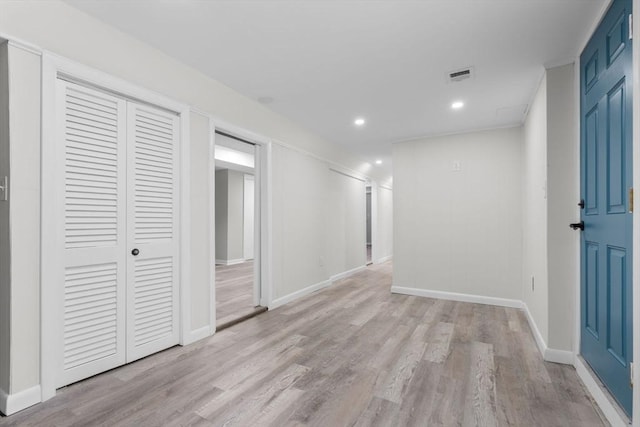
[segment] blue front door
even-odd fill
[[[632,5],[632,0],[614,0],[608,12],[581,55],[581,196],[583,200],[581,220],[585,223],[581,238],[581,354],[625,411],[631,416],[632,404],[632,390],[630,382],[630,363],[632,359],[632,221],[630,193],[632,184],[632,49],[629,34],[629,17]]]

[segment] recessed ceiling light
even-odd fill
[[[456,101],[451,104],[451,108],[455,110],[463,108],[465,104],[461,101]]]
[[[365,123],[365,119],[363,118],[357,118],[354,120],[354,124],[357,126],[363,126]]]
[[[378,165],[382,164],[382,160],[379,160],[379,159],[374,162]]]

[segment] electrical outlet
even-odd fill
[[[533,293],[535,290],[535,280],[534,276],[531,276],[531,287]]]

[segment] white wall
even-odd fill
[[[253,175],[248,174],[244,174],[243,213],[243,258],[246,260],[252,260],[254,257],[254,241],[255,237],[254,233],[255,223],[255,179]]]
[[[562,350],[572,350],[574,338],[574,327],[575,311],[579,305],[575,298],[575,290],[579,280],[579,251],[580,233],[570,229],[567,224],[579,221],[580,211],[577,205],[579,198],[579,149],[576,126],[574,120],[577,111],[575,88],[575,72],[573,64],[547,70],[547,115],[548,202],[547,223],[549,299],[549,319],[548,344],[550,348]]]
[[[327,164],[314,157],[280,145],[274,145],[272,156],[273,204],[272,213],[273,245],[273,298],[278,299],[326,281],[329,279],[326,250],[327,234],[325,216],[325,208],[328,196],[327,175]]]
[[[10,156],[11,170],[10,194],[11,254],[11,393],[37,385],[39,381],[39,346],[40,338],[38,334],[22,333],[26,331],[38,331],[40,323],[39,302],[40,278],[39,274],[40,254],[38,248],[40,236],[40,175],[38,167],[34,168],[40,161],[40,57],[30,52],[9,46],[10,94],[9,98],[10,120],[9,124],[11,145]],[[14,145],[13,141],[19,142],[19,146]]]
[[[364,181],[334,170],[329,169],[328,173],[329,187],[329,200],[325,207],[328,233],[327,252],[329,263],[329,275],[332,276],[364,266],[366,262],[366,197]]]
[[[244,242],[244,174],[235,170],[223,169],[215,172],[215,217],[216,230],[215,234],[216,248],[216,262],[229,263],[241,262],[244,258],[243,246]]]
[[[542,80],[528,114],[524,128],[523,177],[522,187],[523,201],[523,259],[522,282],[522,298],[529,310],[544,340],[548,343],[548,282],[547,259],[547,83],[546,75]],[[534,287],[531,283],[533,277]]]
[[[375,186],[376,197],[372,197],[376,202],[373,208],[376,209],[376,220],[375,225],[377,232],[376,231],[373,253],[375,257],[374,262],[378,262],[390,259],[393,254],[393,192],[391,188],[379,186]]]
[[[521,299],[521,224],[522,220],[521,199],[521,128],[506,129],[432,138],[395,144],[393,149],[394,179],[393,197],[394,261],[393,286],[422,290],[449,292],[517,300]],[[460,171],[454,171],[454,162],[460,162]]]
[[[190,173],[192,185],[190,187],[190,196],[192,205],[190,223],[191,235],[203,236],[197,239],[191,239],[190,259],[191,263],[191,281],[190,285],[191,303],[191,330],[197,330],[207,326],[211,317],[212,304],[209,303],[211,299],[209,284],[212,279],[212,262],[214,249],[210,243],[210,237],[214,231],[209,223],[211,214],[209,207],[213,196],[210,192],[210,186],[206,185],[212,177],[209,170],[210,160],[213,155],[209,137],[210,133],[210,126],[209,119],[201,114],[192,112],[190,120],[190,132],[191,142],[190,146],[191,164]]]
[[[228,259],[227,250],[227,242],[228,238],[227,234],[228,196],[228,170],[224,169],[215,171],[215,251],[215,258],[220,261]]]
[[[572,352],[574,344],[575,310],[579,307],[575,291],[579,278],[579,233],[569,229],[568,224],[579,220],[580,214],[577,204],[579,200],[579,146],[575,124],[576,104],[574,65],[570,64],[546,71],[535,96],[524,126],[523,187],[523,266],[522,289],[523,299],[546,347],[556,350]],[[531,277],[535,277],[535,289],[531,284]]]

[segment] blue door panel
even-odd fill
[[[585,215],[597,215],[598,211],[598,188],[597,184],[598,178],[598,154],[597,150],[598,144],[598,111],[597,106],[587,114],[585,121],[585,127],[583,136],[585,156],[586,158],[583,167],[583,174],[585,177],[583,181],[585,188],[584,194],[585,206]]]
[[[632,216],[629,211],[629,189],[632,183],[632,51],[628,31],[628,17],[631,12],[631,0],[615,0],[580,57],[581,83],[581,197],[586,201],[581,217],[585,225],[581,237],[581,354],[626,413],[631,416],[632,404],[632,389],[630,385],[630,364],[632,360],[632,289],[631,285],[632,249]]]
[[[607,118],[607,124],[608,130],[606,150],[607,149],[607,213],[626,213],[625,195],[626,191],[624,187],[625,179],[624,154],[624,130],[626,125],[625,121],[624,108],[625,93],[624,92],[624,78],[619,83],[608,95]]]
[[[586,242],[586,257],[583,257],[583,260],[586,264],[586,270],[588,273],[586,276],[586,288],[583,294],[586,299],[584,306],[585,327],[593,336],[596,340],[599,338],[598,327],[599,324],[598,319],[597,305],[598,297],[598,244],[593,242]]]
[[[627,21],[624,9],[619,15],[616,21],[611,28],[607,35],[607,52],[608,66],[614,63],[616,60],[624,50],[625,46],[625,38]]]
[[[624,301],[625,295],[625,263],[626,251],[622,248],[617,248],[607,247],[607,266],[608,294],[607,298],[609,315],[607,325],[607,336],[608,340],[607,347],[609,351],[623,367],[628,363],[625,335],[626,330]]]

